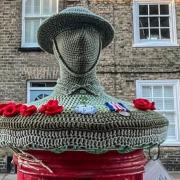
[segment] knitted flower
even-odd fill
[[[7,117],[11,117],[16,116],[19,112],[19,104],[18,106],[14,103],[10,103],[8,104],[4,107],[2,111],[3,111],[3,116]]]
[[[60,113],[64,110],[64,107],[63,106],[59,106],[58,103],[59,103],[58,100],[49,100],[46,104],[41,106],[38,111],[44,114],[49,116],[53,116]]]
[[[25,105],[21,104],[17,104],[13,103],[16,105],[16,110],[17,108],[18,113],[20,113],[20,108]]]
[[[37,110],[36,106],[32,105],[28,107],[27,105],[22,105],[19,109],[21,116],[30,116],[35,113],[37,112]]]
[[[149,100],[141,98],[133,100],[134,107],[140,110],[145,110],[143,111],[148,110],[155,110],[156,108],[155,107],[155,103],[154,102],[150,102]]]
[[[9,104],[3,103],[1,104],[0,105],[0,115],[3,115],[4,108]]]

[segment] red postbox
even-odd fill
[[[70,151],[59,154],[54,153],[46,151],[28,151],[28,153],[34,156],[38,161],[35,162],[31,157],[25,156],[27,157],[14,155],[13,159],[17,167],[17,174],[18,180],[143,180],[143,176],[144,168],[146,162],[146,158],[144,155],[143,150],[137,150],[130,153],[120,154],[116,151],[110,151],[106,153],[102,154],[92,154],[85,152],[80,152]]]

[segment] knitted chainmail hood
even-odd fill
[[[99,82],[96,76],[96,65],[99,59],[101,48],[101,40],[99,32],[91,26],[85,25],[81,25],[81,27],[74,29],[70,29],[61,33],[54,39],[54,43],[53,48],[54,54],[60,65],[60,78],[57,83],[57,85],[55,89],[55,93],[60,94],[73,94],[77,90],[82,88],[86,90],[90,93],[96,95],[100,94],[103,88],[101,87]]]
[[[81,16],[80,23],[73,25],[71,23],[69,28],[61,26],[61,31],[58,27],[63,24],[55,21],[61,20],[63,13],[55,16],[55,18],[50,18],[40,27],[39,32],[40,45],[49,52],[54,54],[60,65],[60,76],[52,94],[44,99],[28,104],[33,105],[39,108],[50,100],[58,100],[59,104],[64,105],[64,111],[51,117],[38,112],[30,116],[24,117],[17,115],[13,117],[0,116],[0,146],[11,146],[23,149],[42,149],[57,152],[73,150],[81,150],[96,153],[101,153],[110,150],[116,150],[120,152],[127,152],[142,148],[148,148],[161,143],[166,139],[168,124],[167,118],[154,111],[144,111],[134,108],[133,104],[129,102],[108,95],[100,84],[96,76],[96,66],[99,60],[100,52],[104,45],[110,43],[103,35],[104,33],[95,22],[101,21],[101,25],[104,24],[105,29],[112,29],[108,22],[83,8],[83,21],[82,19],[80,6],[64,10],[66,15],[68,11],[68,17],[64,16],[63,22],[69,19],[69,13],[72,19]],[[112,111],[108,108],[115,103],[115,109],[118,104],[122,108],[120,112]],[[45,33],[49,33],[45,35],[53,39],[45,43],[43,40]],[[52,28],[58,31],[54,36]],[[47,27],[51,27],[51,30],[48,31]],[[89,20],[89,14],[91,14],[91,18]],[[86,10],[88,15],[85,17]],[[110,30],[111,35],[108,37],[113,37]],[[53,44],[48,46],[47,43]],[[73,11],[72,15],[69,11]]]

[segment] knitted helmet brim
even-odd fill
[[[86,25],[92,26],[100,33],[102,42],[102,48],[103,48],[110,44],[113,39],[114,35],[114,30],[110,23],[108,21],[101,17],[93,13],[88,10],[90,13],[73,12],[64,12],[63,14],[63,11],[56,15],[52,16],[43,22],[42,24],[39,28],[37,36],[38,42],[40,46],[43,50],[53,54],[53,39],[61,32],[66,30],[69,29],[75,28],[79,26],[79,27],[83,24],[88,24]],[[71,8],[66,8],[69,9],[73,9]]]

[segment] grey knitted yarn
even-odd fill
[[[82,88],[86,90],[92,94],[97,95],[103,92],[103,89],[100,84],[96,76],[96,65],[98,61],[100,55],[101,47],[100,34],[92,27],[83,25],[82,28],[74,29],[69,30],[59,34],[54,41],[53,50],[54,48],[54,54],[60,65],[60,78],[55,89],[55,94],[63,94],[67,95],[68,94],[72,94],[78,89]]]
[[[101,43],[100,34],[93,27],[86,25],[81,25],[81,27],[62,32],[56,37],[55,41],[54,51],[54,53],[58,60],[58,55],[62,59],[58,62],[60,62],[60,66],[66,66],[67,70],[71,73],[73,73],[77,75],[83,74],[83,75],[87,73],[92,69],[94,68],[98,60],[101,48]]]

